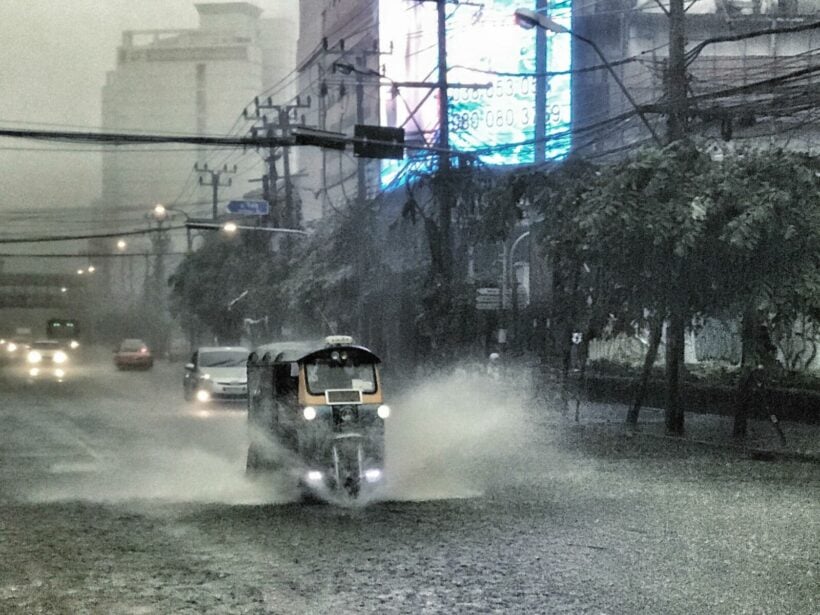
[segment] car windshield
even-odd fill
[[[229,351],[208,351],[206,352],[200,351],[199,356],[199,365],[202,367],[226,367],[241,366],[245,364],[248,358],[248,351],[242,350],[233,350]]]
[[[121,351],[128,352],[139,352],[146,345],[140,340],[124,340],[121,345]]]
[[[334,362],[319,360],[306,365],[308,388],[311,394],[320,394],[327,390],[340,389],[356,389],[364,393],[374,393],[376,389],[376,378],[375,367],[372,363],[348,364],[343,366]]]

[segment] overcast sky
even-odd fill
[[[101,123],[101,91],[107,72],[115,67],[116,51],[123,29],[195,28],[199,22],[193,0],[0,0],[0,126],[11,128],[27,127],[52,128],[98,128]],[[53,206],[85,206],[100,195],[100,156],[96,154],[69,152],[40,153],[20,150],[44,147],[36,142],[0,138],[0,210]],[[255,0],[254,4],[266,10],[265,16],[294,15],[298,0]]]

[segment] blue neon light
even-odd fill
[[[450,89],[448,93],[450,148],[475,154],[480,160],[493,166],[534,163],[536,147],[542,147],[545,159],[559,159],[568,155],[571,145],[571,74],[555,75],[548,77],[545,109],[540,110],[546,121],[546,141],[535,144],[535,79],[532,75],[535,71],[535,30],[523,30],[514,23],[514,9],[528,4],[526,0],[484,0],[481,7],[465,4],[448,7],[447,35],[448,79],[449,83],[490,83],[490,89]],[[396,84],[383,86],[381,93],[381,124],[388,126],[404,126],[408,142],[437,144],[439,114],[437,89],[403,87],[402,82],[435,82],[437,75],[436,8],[432,3],[419,3],[412,0],[380,0],[380,37],[382,48],[392,44],[393,53],[385,57],[385,75]],[[405,161],[382,161],[381,186],[401,181],[400,174],[408,164],[421,171],[434,169],[436,157],[408,149]],[[547,72],[568,71],[571,67],[571,40],[569,35],[548,33],[546,37]],[[552,20],[571,27],[571,0],[551,0],[547,10]]]

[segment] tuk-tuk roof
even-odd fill
[[[325,359],[329,358],[333,352],[346,352],[350,358],[359,359],[364,359],[377,364],[381,362],[378,356],[368,349],[362,346],[352,345],[330,345],[323,348],[313,351],[294,360],[300,364],[306,363],[318,359]]]
[[[299,341],[276,342],[259,346],[255,351],[257,357],[262,359],[266,354],[271,362],[295,362],[306,353],[312,351],[317,345],[316,341],[309,341],[297,340]]]

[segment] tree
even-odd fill
[[[583,174],[556,190],[546,180],[541,187],[550,198],[541,198],[547,251],[556,279],[556,315],[561,313],[571,326],[599,326],[604,313],[632,322],[649,315],[654,333],[644,368],[644,384],[655,352],[661,320],[667,320],[667,431],[673,434],[683,434],[683,410],[680,400],[684,330],[695,316],[720,315],[728,311],[768,317],[767,326],[778,322],[781,330],[791,326],[798,314],[814,314],[820,287],[816,173],[802,156],[780,152],[748,152],[717,165],[693,144],[677,143],[666,147],[641,150],[629,159],[591,174]],[[747,356],[751,356],[751,336],[746,337]],[[584,310],[584,302],[595,309]],[[630,416],[637,420],[636,409]]]
[[[820,323],[820,197],[820,183],[813,160],[804,155],[780,150],[744,150],[716,165],[704,179],[704,196],[702,204],[709,216],[719,221],[715,229],[712,258],[728,271],[714,305],[730,306],[742,319],[742,371],[733,432],[736,437],[745,437],[748,408],[753,399],[751,390],[755,382],[777,367],[775,336],[793,336],[797,321]],[[761,366],[764,374],[753,375]]]
[[[276,304],[277,293],[272,290],[269,283],[275,276],[275,265],[264,237],[246,236],[226,237],[214,232],[197,252],[187,255],[168,281],[171,291],[171,308],[174,315],[185,321],[192,319],[208,328],[222,344],[236,344],[242,335],[245,319],[257,319],[260,313],[272,314],[271,306]]]

